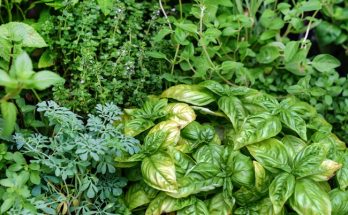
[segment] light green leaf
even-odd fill
[[[332,204],[332,214],[335,215],[344,215],[348,214],[348,203],[347,205],[348,199],[348,191],[341,190],[337,188],[329,192],[330,200]]]
[[[276,136],[280,132],[282,127],[278,117],[272,115],[268,113],[263,113],[256,115],[247,117],[244,122],[237,130],[235,134],[233,135],[232,140],[234,143],[234,149],[236,150],[248,145]]]
[[[302,140],[301,139],[291,135],[285,135],[282,139],[281,141],[285,146],[287,148],[287,152],[289,156],[291,163],[295,157],[301,150],[307,146],[307,144]]]
[[[321,72],[324,72],[329,71],[340,66],[341,65],[340,61],[331,55],[327,54],[321,54],[319,55],[318,55],[313,59],[312,64],[314,68]]]
[[[4,71],[0,69],[0,86],[2,86],[12,88],[16,88],[18,84],[19,83],[15,80],[12,80],[8,74]]]
[[[38,64],[38,68],[46,68],[54,65],[54,59],[52,55],[53,55],[51,51],[48,49],[45,51],[44,51],[39,60]]]
[[[177,215],[210,215],[207,207],[204,202],[198,199],[197,199],[195,203],[190,206],[184,208],[178,211],[177,210]]]
[[[234,128],[238,128],[239,126],[243,121],[246,118],[247,114],[244,108],[242,102],[236,97],[232,96],[228,97],[224,96],[220,98],[218,102],[219,109],[225,113],[227,115],[231,122]]]
[[[14,103],[4,101],[2,102],[1,103],[1,109],[2,117],[4,121],[4,126],[1,133],[2,135],[7,136],[11,135],[14,130],[16,122],[17,113],[17,109]]]
[[[165,36],[172,33],[173,31],[171,29],[167,28],[164,28],[160,30],[153,39],[155,42],[159,42],[162,41]]]
[[[292,174],[286,173],[282,173],[278,175],[274,178],[274,179],[270,185],[269,189],[269,193],[270,199],[273,205],[274,211],[277,214],[281,212],[285,203],[293,193],[295,188],[295,178]]]
[[[189,105],[182,103],[170,103],[165,109],[167,112],[168,113],[167,118],[176,122],[180,125],[181,128],[185,127],[187,125],[192,122],[196,119],[196,115],[194,111]]]
[[[29,56],[26,52],[23,51],[19,56],[17,56],[14,62],[15,75],[17,79],[23,80],[27,80],[28,79],[34,74],[33,69],[32,62]]]
[[[299,48],[299,42],[297,41],[291,41],[287,43],[285,48],[284,51],[284,58],[285,62],[287,62],[291,61],[297,52]]]
[[[225,199],[222,193],[217,193],[219,194],[214,195],[212,199],[209,200],[208,210],[210,215],[228,215],[232,214],[232,208],[228,205],[234,205],[234,201],[228,203],[224,202],[229,200]],[[229,204],[230,203],[232,204]]]
[[[166,55],[160,52],[150,51],[149,51],[145,53],[147,56],[158,59],[166,59]]]
[[[30,174],[30,181],[34,184],[39,185],[41,183],[40,174],[38,171],[32,171]]]
[[[124,131],[126,135],[131,136],[136,136],[141,133],[147,130],[153,126],[154,126],[154,124],[151,120],[147,120],[142,118],[136,118],[126,122],[125,124]]]
[[[145,158],[144,159],[141,166],[141,171],[145,182],[150,186],[156,189],[164,191],[176,193],[178,189],[176,178],[175,167],[174,161],[168,154],[163,152],[160,152]]]
[[[290,198],[290,206],[300,215],[331,215],[331,204],[328,193],[321,189],[321,187],[315,182],[309,179],[303,179],[296,181],[296,184],[294,194]]]
[[[114,7],[114,4],[113,0],[97,0],[99,6],[104,15],[108,15]]]
[[[298,4],[300,5],[299,9],[304,12],[311,11],[320,10],[322,7],[322,5],[320,1],[318,0],[310,0],[306,1],[303,1]]]
[[[193,33],[197,33],[198,31],[197,25],[193,24],[185,23],[175,23],[176,26],[186,31]]]
[[[154,198],[158,191],[148,186],[144,183],[143,182],[139,182],[139,183],[134,184],[129,187],[127,192],[125,196],[125,199],[127,203],[129,209],[132,210],[136,208],[141,206],[146,205]]]
[[[15,196],[12,196],[12,197],[5,199],[1,206],[1,213],[3,214],[12,207],[16,200]]]
[[[180,125],[175,121],[171,120],[167,120],[161,122],[156,125],[150,130],[148,134],[150,134],[158,132],[162,132],[166,134],[165,140],[164,140],[162,146],[161,144],[161,148],[165,148],[169,146],[175,146],[179,140],[180,136]]]
[[[342,165],[332,160],[326,159],[321,163],[319,168],[317,171],[318,173],[314,175],[311,175],[309,178],[316,181],[327,181],[332,177],[335,175],[336,171],[340,169],[342,166]]]
[[[276,60],[280,55],[279,49],[277,47],[269,45],[267,45],[262,47],[261,46],[260,52],[256,55],[256,59],[259,63],[264,64],[268,64]]]
[[[164,193],[160,193],[150,204],[147,208],[145,215],[159,215],[176,211],[182,209],[191,205],[195,204],[196,200],[197,200],[196,197],[192,196],[187,198],[183,198],[179,199],[168,196]]]
[[[1,25],[0,28],[0,38],[4,38],[12,41],[19,42],[24,47],[32,47],[39,48],[46,47],[47,45],[44,40],[34,29],[34,28],[27,24],[20,22],[9,22],[9,23]]]
[[[57,74],[53,72],[49,71],[42,71],[35,73],[35,74],[32,79],[33,79],[33,86],[34,88],[39,90],[43,90],[53,85],[64,82],[64,79],[62,78]]]
[[[200,86],[196,85],[178,85],[171,87],[163,92],[161,96],[162,97],[167,98],[171,98],[180,101],[199,106],[203,106],[211,103],[215,101],[214,95],[207,90]]]
[[[268,187],[270,183],[270,177],[267,173],[263,166],[258,162],[257,161],[253,161],[255,176],[255,187],[257,191],[261,193],[266,193],[264,192],[268,191]]]
[[[279,169],[280,169],[290,173],[291,169],[288,162],[289,160],[288,156],[287,151],[283,143],[276,139],[272,138],[271,138],[261,142],[247,146],[248,149],[251,155],[268,170],[274,173],[277,173]]]

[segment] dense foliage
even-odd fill
[[[348,6],[346,0],[61,0],[0,0],[0,214],[93,214],[122,215],[135,214],[158,215],[162,214],[253,215],[344,215],[348,214],[348,151],[348,84],[347,80]]]
[[[141,172],[142,176],[135,178],[126,195],[126,200],[130,209],[137,210],[146,206],[146,214],[161,214],[175,211],[179,214],[287,214],[293,211],[302,214],[339,214],[344,214],[348,212],[346,208],[342,208],[345,202],[329,201],[338,195],[347,196],[348,165],[345,158],[348,152],[344,143],[331,133],[332,127],[308,104],[292,97],[288,97],[279,101],[273,96],[245,87],[231,87],[212,81],[207,81],[196,85],[178,85],[165,90],[160,97],[148,101],[142,109],[129,109],[125,118],[125,133],[135,135],[145,133],[141,151],[134,155],[116,159],[121,167],[135,167],[128,171]],[[335,174],[336,176],[332,183],[327,183]],[[167,98],[177,100],[168,103]]]

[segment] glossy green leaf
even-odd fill
[[[200,86],[196,85],[178,85],[171,87],[163,92],[161,96],[162,97],[167,98],[171,98],[180,101],[199,106],[203,106],[211,103],[215,101],[213,94],[209,91]]]
[[[213,165],[219,166],[221,163],[221,161],[224,149],[223,148],[221,145],[213,144],[206,144],[208,145],[204,145],[197,150],[193,155],[193,157],[196,161],[198,163],[205,162],[210,163]]]
[[[210,215],[230,215],[232,212],[232,208],[228,205],[234,205],[234,202],[230,202],[231,204],[225,202],[225,201],[229,201],[223,197],[222,193],[217,193],[219,194],[214,195],[212,199],[209,200],[208,210]]]
[[[294,174],[299,177],[304,177],[312,175],[315,175],[318,171],[322,162],[324,161],[327,153],[327,149],[321,144],[317,143],[314,143],[310,145],[301,150],[296,156],[294,160],[293,169],[293,174]]]
[[[146,185],[145,183],[140,182],[135,184],[134,184],[128,188],[128,190],[125,196],[125,199],[127,203],[129,209],[132,210],[141,206],[146,205],[154,198],[158,191]]]
[[[256,115],[247,117],[244,122],[236,131],[235,135],[233,135],[234,149],[239,149],[243,147],[275,136],[280,132],[282,127],[278,117],[272,115],[268,113],[263,113]]]
[[[337,188],[329,192],[330,199],[332,206],[332,214],[337,215],[344,215],[348,214],[348,203],[347,205],[348,199],[348,191],[341,190]]]
[[[268,45],[267,46],[263,46],[260,50],[260,52],[256,55],[256,59],[259,63],[263,64],[267,64],[271,63],[277,59],[280,55],[279,49],[277,47]]]
[[[7,136],[11,135],[15,128],[17,114],[17,110],[16,105],[10,102],[3,101],[2,103],[1,101],[1,112],[4,123],[1,133],[2,135]]]
[[[327,54],[321,54],[317,56],[313,59],[313,60],[312,64],[314,68],[321,72],[324,72],[329,71],[338,67],[341,65],[340,61],[331,55]]]
[[[167,120],[161,122],[156,125],[150,130],[148,134],[150,134],[158,132],[162,132],[166,134],[165,140],[164,140],[162,145],[161,146],[162,148],[166,148],[168,146],[172,146],[176,145],[180,137],[180,125],[175,121],[171,120]]]
[[[222,96],[218,101],[218,105],[220,110],[226,114],[230,120],[234,128],[238,128],[241,123],[245,119],[247,115],[245,110],[244,109],[242,102],[236,97],[231,96],[227,97],[228,96]]]
[[[348,151],[346,150],[341,157],[340,162],[342,163],[342,167],[337,173],[337,180],[340,187],[340,188],[344,190],[345,189],[348,187]]]
[[[247,186],[251,187],[254,183],[254,167],[252,161],[249,157],[244,155],[238,151],[226,150],[225,153],[228,154],[226,161],[226,171],[230,173],[232,182],[237,184],[241,186]]]
[[[320,186],[317,185],[317,183],[309,179],[302,179],[297,181],[296,180],[296,184],[294,194],[290,198],[290,206],[300,215],[331,215],[331,204],[328,193],[322,190]]]
[[[292,112],[287,109],[281,109],[279,117],[281,122],[297,133],[302,139],[306,141],[307,139],[307,134],[306,123],[304,119],[294,112]]]
[[[11,77],[4,71],[0,69],[0,86],[2,86],[12,88],[16,88],[18,84],[19,83],[15,80],[11,79]]]
[[[288,156],[287,151],[283,143],[276,139],[272,138],[271,138],[258,143],[247,146],[248,150],[253,157],[267,169],[272,172],[276,173],[280,169],[288,172],[292,171],[289,165],[289,160]]]
[[[253,161],[255,178],[255,187],[257,191],[261,193],[266,193],[264,192],[268,191],[268,187],[270,183],[270,177],[264,168],[259,162],[255,161]]]
[[[278,175],[274,178],[274,179],[270,185],[269,189],[269,193],[270,199],[273,205],[274,211],[276,213],[280,213],[285,203],[293,193],[295,188],[295,177],[292,175],[288,173],[282,173]]]
[[[177,212],[177,215],[209,215],[209,212],[207,207],[205,203],[202,201],[198,199],[197,200],[194,205],[193,203],[191,206],[186,207],[182,209]]]
[[[291,163],[295,157],[301,150],[307,146],[307,144],[302,140],[301,139],[291,135],[286,135],[282,138],[281,142],[283,143],[287,150],[287,152],[289,156]]]
[[[163,193],[160,193],[150,204],[147,208],[145,215],[160,215],[164,213],[168,213],[176,211],[182,209],[191,205],[195,204],[196,200],[197,199],[193,196],[186,198],[178,199],[170,197]]]
[[[23,51],[20,55],[18,55],[14,61],[14,65],[15,73],[16,78],[20,80],[26,80],[28,79],[34,74],[33,69],[32,61],[27,53]]]
[[[160,152],[145,158],[144,159],[141,166],[141,171],[145,182],[150,186],[156,189],[169,192],[177,192],[177,185],[174,160],[166,153]]]
[[[319,169],[316,171],[319,172],[314,175],[311,175],[309,178],[316,181],[327,181],[332,177],[335,175],[336,171],[340,169],[342,166],[342,165],[332,160],[326,159],[321,163]]]

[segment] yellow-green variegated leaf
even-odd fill
[[[225,199],[222,193],[222,192],[213,196],[212,199],[209,200],[208,210],[210,215],[228,215],[232,214],[232,209],[230,206],[230,205],[234,205],[235,202],[231,200],[231,202],[224,202],[229,200],[227,199]]]
[[[146,184],[143,182],[139,182],[130,186],[125,196],[125,199],[129,209],[132,210],[136,208],[141,206],[146,205],[155,197],[158,192],[158,191],[150,187]]]
[[[145,182],[150,186],[156,189],[172,193],[176,193],[178,189],[176,178],[175,165],[174,161],[169,154],[163,152],[159,152],[155,154],[148,157],[144,158],[141,166],[141,171]]]
[[[147,208],[145,215],[159,215],[163,214],[177,211],[189,206],[195,204],[196,200],[197,200],[196,197],[192,196],[187,198],[183,198],[179,199],[168,196],[164,193],[160,193],[150,204]]]
[[[132,167],[136,165],[145,158],[145,155],[141,153],[137,153],[139,154],[135,154],[129,157],[116,157],[115,160],[116,161],[115,166],[121,168],[127,168]]]
[[[164,142],[161,147],[164,148],[169,147],[167,146],[172,146],[176,145],[179,140],[180,136],[180,124],[173,120],[165,120],[167,121],[163,121],[154,126],[149,132],[149,134],[151,134],[159,131],[165,133],[166,135]]]
[[[171,98],[180,101],[188,103],[193,105],[202,106],[207,105],[215,101],[215,98],[213,94],[208,90],[203,87],[196,85],[178,85],[171,87],[163,92],[161,96],[161,97],[166,98]]]
[[[136,118],[131,120],[130,120],[125,123],[124,131],[126,135],[131,136],[136,136],[141,133],[154,126],[154,124],[151,120],[147,120],[142,118]]]
[[[316,181],[326,181],[328,180],[335,175],[336,171],[340,169],[342,166],[343,165],[332,160],[326,159],[320,165],[319,169],[318,170],[317,169],[318,173],[309,177],[310,178]]]
[[[282,127],[278,117],[272,115],[266,112],[264,113],[248,117],[241,125],[231,137],[234,144],[234,149],[236,150],[248,145],[268,139],[275,136],[280,132]]]
[[[253,161],[255,176],[255,187],[258,192],[263,193],[267,191],[268,191],[268,187],[270,183],[270,177],[267,173],[263,166],[258,162],[257,161]]]
[[[307,179],[296,180],[296,184],[294,194],[290,198],[290,206],[300,215],[331,215],[331,204],[328,193],[325,192],[314,180]]]
[[[180,126],[182,128],[184,127],[195,120],[196,119],[196,115],[193,109],[188,105],[184,103],[172,103],[168,105],[167,106],[165,110],[166,110],[168,114],[168,119],[177,122]]]
[[[199,111],[201,114],[206,115],[210,115],[220,117],[225,117],[227,116],[223,113],[219,111],[213,111],[208,108],[196,106],[191,106],[195,111]]]
[[[182,137],[181,136],[176,146],[174,147],[178,150],[184,153],[191,153],[193,149],[197,147],[198,144],[195,143],[189,140]]]

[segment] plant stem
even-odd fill
[[[174,72],[174,67],[176,63],[176,61],[180,47],[180,45],[179,43],[176,47],[176,50],[174,58],[172,62],[171,74],[175,73]]]
[[[159,4],[162,12],[164,14],[165,18],[167,21],[170,29],[172,30],[172,27],[167,15],[163,7],[162,2],[163,1],[159,0]]]

